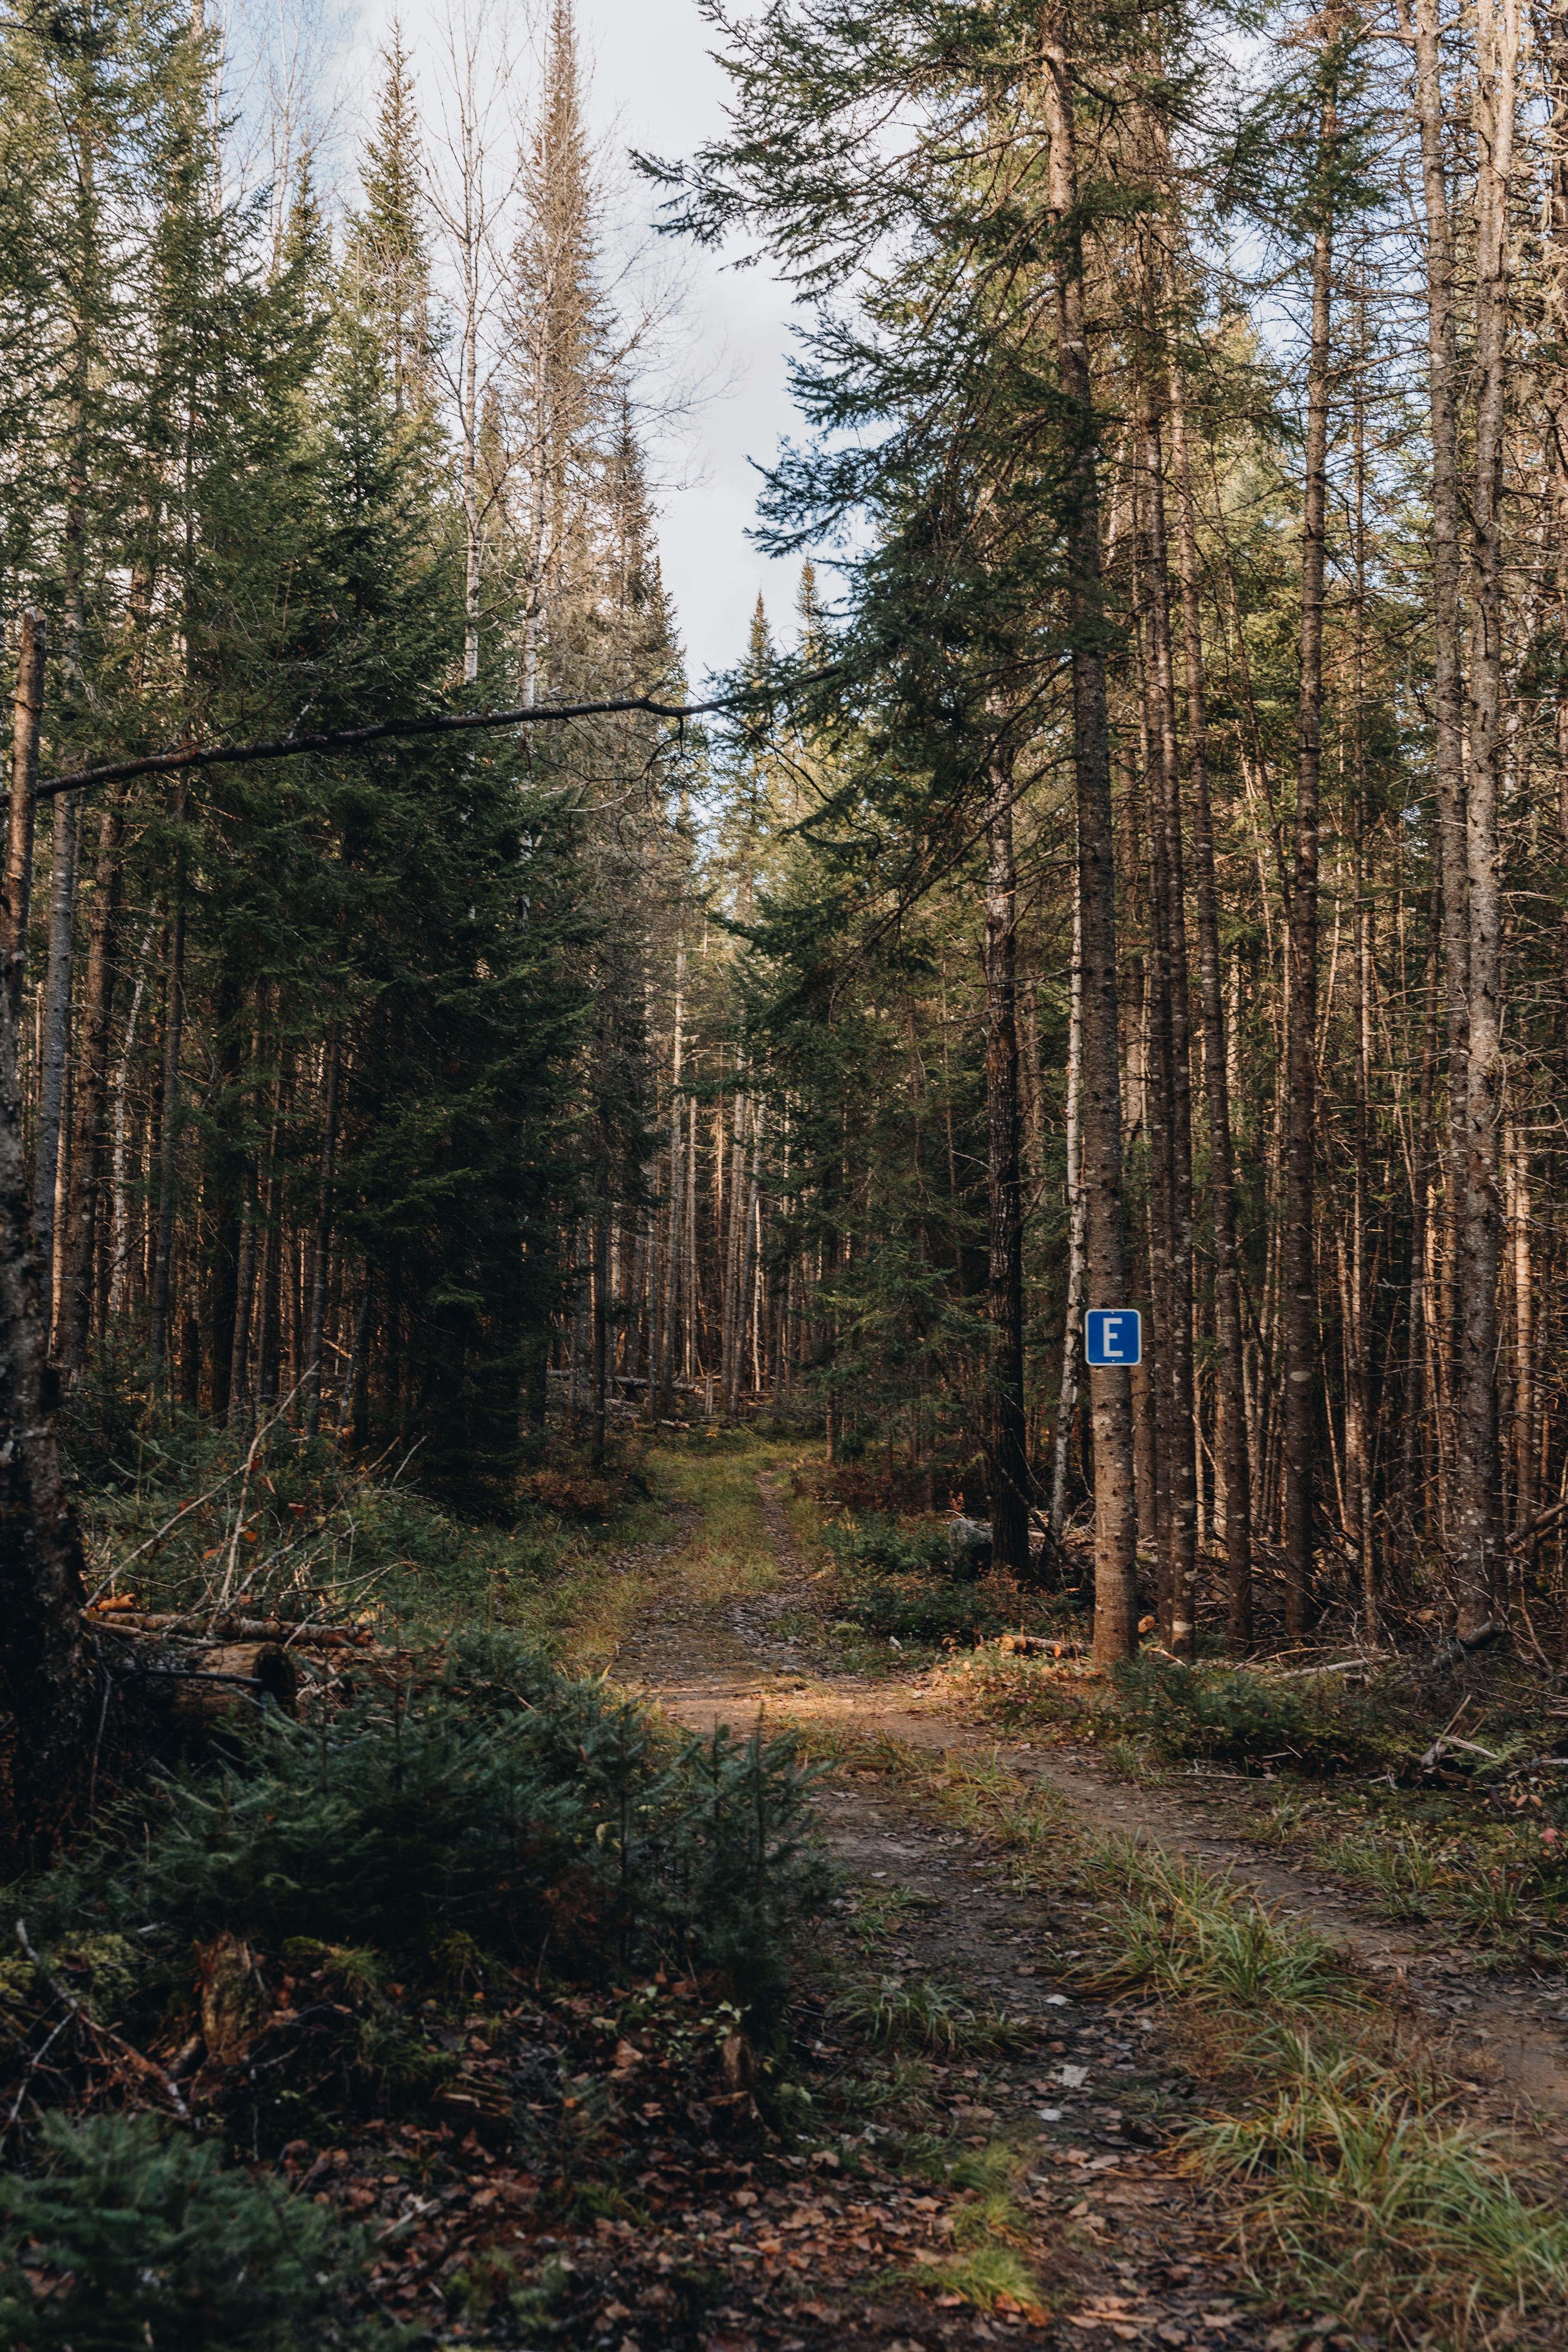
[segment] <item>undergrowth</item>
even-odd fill
[[[363,2257],[363,2242],[310,2200],[225,2165],[216,2146],[194,2140],[153,2117],[104,2114],[77,2123],[54,2116],[43,2126],[39,2167],[32,2173],[0,2176],[0,2341],[35,2352],[292,2352],[300,2343],[391,2347],[406,2340],[406,2332],[342,2326],[334,2308]]]
[[[352,2305],[364,2248],[338,2215],[233,2158],[289,2160],[289,2151],[405,2118],[429,2142],[473,2129],[512,2143],[558,2079],[554,2056],[527,2042],[519,2000],[552,2004],[575,2032],[625,2045],[650,2081],[657,2056],[646,2022],[668,2008],[670,2065],[694,2099],[766,2044],[783,2004],[796,1931],[831,1890],[805,1802],[810,1775],[789,1739],[673,1738],[600,1683],[577,1680],[515,1637],[472,1635],[439,1650],[357,1670],[354,1696],[313,1695],[303,1721],[268,1712],[226,1733],[219,1755],[154,1778],[121,1799],[92,1839],[4,1896],[20,1949],[0,1962],[6,2150],[18,2166],[0,2191],[0,2342],[49,2352],[263,2352],[358,2341],[336,2315]],[[473,2051],[519,2049],[531,2093],[471,2067]],[[605,2094],[564,2101],[563,2130],[589,2133]],[[92,2114],[126,2097],[163,2116]],[[186,2112],[178,2069],[203,2137],[170,2118]],[[620,1990],[641,1974],[641,2008]]]
[[[1041,1593],[1025,1591],[1007,1577],[977,1571],[977,1556],[955,1539],[953,1521],[935,1517],[897,1518],[884,1515],[833,1517],[818,1523],[815,1533],[835,1567],[832,1600],[838,1634],[920,1650],[973,1646],[1016,1627],[1039,1632],[1060,1616],[1062,1604]]]
[[[41,1934],[55,1937],[84,1926],[136,1935],[143,1954],[182,1952],[193,1939],[229,1931],[274,1947],[297,1935],[416,1954],[456,1929],[511,1963],[536,1958],[548,1936],[556,1966],[582,1971],[667,1955],[725,1970],[743,2001],[766,2008],[782,1997],[788,1933],[795,1920],[823,1899],[828,1883],[804,1809],[807,1779],[788,1739],[734,1742],[724,1734],[663,1747],[644,1712],[562,1672],[512,1639],[472,1636],[425,1673],[295,1723],[269,1712],[241,1730],[216,1767],[170,1773],[126,1805],[101,1838],[50,1872],[18,1898]]]

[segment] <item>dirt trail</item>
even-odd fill
[[[1237,1784],[1216,1773],[1198,1780],[1193,1796],[1118,1781],[1083,1751],[1003,1739],[954,1716],[951,1686],[941,1691],[810,1670],[777,1622],[811,1605],[807,1570],[793,1543],[777,1480],[765,1472],[758,1479],[764,1525],[780,1571],[777,1591],[711,1609],[675,1600],[637,1644],[638,1680],[678,1718],[705,1728],[722,1719],[738,1726],[770,1709],[939,1752],[1003,1757],[1012,1769],[1065,1796],[1084,1825],[1099,1832],[1134,1836],[1234,1876],[1286,1916],[1311,1926],[1346,1951],[1459,2053],[1493,2118],[1531,2118],[1568,2148],[1568,1985],[1557,1971],[1489,1973],[1409,1928],[1388,1927],[1306,1864],[1276,1860],[1235,1832],[1225,1808],[1234,1808]]]
[[[1126,2343],[1194,2352],[1282,2352],[1299,2337],[1250,2305],[1231,2250],[1227,2215],[1162,2146],[1142,2116],[1151,2100],[1177,2126],[1197,2088],[1161,2044],[1154,2020],[1058,1990],[1037,1958],[1051,1931],[1049,1907],[1037,1893],[1021,1893],[969,1835],[946,1829],[886,1775],[841,1774],[817,1796],[825,1838],[855,1890],[827,1938],[841,1948],[881,1903],[894,1925],[880,1939],[873,1966],[893,1980],[949,1986],[978,2012],[1005,2015],[1020,2032],[1017,2045],[976,2063],[928,2062],[937,2122],[954,2140],[981,2148],[1000,2137],[1034,2151],[1015,2192],[1028,2221],[1031,2263],[1060,2311],[1046,2325],[1005,2304],[986,2315],[951,2293],[910,2316],[870,2302],[848,2308],[852,2290],[842,2278],[814,2281],[814,2294],[835,2298],[843,2324],[831,2344],[881,2344],[895,2352],[1004,2343],[1039,2349]],[[792,1544],[776,1484],[759,1479],[766,1534],[780,1569],[777,1590],[703,1603],[676,1574],[621,1651],[616,1674],[693,1729],[746,1729],[759,1718],[810,1717],[980,1756],[992,1745],[961,1725],[900,1707],[873,1683],[801,1671],[779,1619],[798,1610],[807,1574]],[[775,2336],[759,2320],[756,2335],[724,2344],[816,2346],[816,2334]],[[879,2135],[873,2121],[863,2135],[874,2151]]]

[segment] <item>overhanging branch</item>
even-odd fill
[[[566,704],[538,704],[500,711],[429,715],[249,744],[197,746],[107,764],[39,781],[34,792],[37,799],[147,776],[187,772],[215,766],[263,762],[306,753],[359,750],[384,741],[612,715],[640,714],[679,721],[736,709],[831,677],[837,671],[826,668],[789,681],[786,688],[747,688],[734,694],[695,705],[674,705],[646,696]]]

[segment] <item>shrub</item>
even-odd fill
[[[742,1747],[721,1732],[687,1743],[669,1769],[649,1811],[665,1823],[652,1858],[658,1874],[658,1903],[668,1931],[711,1965],[725,1969],[744,2004],[767,2013],[784,1995],[788,1934],[801,1916],[826,1903],[834,1880],[805,1808],[805,1795],[816,1771],[798,1763],[795,1743],[788,1736],[769,1742],[755,1734]]]
[[[1117,1707],[1124,1727],[1146,1737],[1166,1759],[1197,1757],[1242,1767],[1260,1763],[1283,1763],[1308,1774],[1327,1775],[1387,1762],[1391,1750],[1388,1731],[1364,1699],[1320,1676],[1284,1680],[1254,1670],[1182,1666],[1145,1654],[1116,1668]]]
[[[322,2324],[358,2253],[358,2243],[316,2204],[224,2165],[216,2147],[172,2132],[155,2118],[101,2115],[79,2125],[53,2116],[43,2126],[44,2167],[37,2175],[0,2177],[0,2339],[28,2352],[286,2352],[306,2340],[321,2344],[333,2336],[303,2330]]]
[[[999,1594],[972,1581],[973,1569],[954,1544],[951,1522],[934,1518],[909,1521],[873,1516],[828,1523],[824,1538],[839,1568],[842,1582],[839,1604],[844,1621],[876,1637],[920,1645],[977,1642],[1012,1623],[1018,1598],[1011,1592],[1007,1607]]]
[[[826,1896],[826,1874],[809,1831],[804,1772],[789,1741],[692,1740],[672,1757],[657,1749],[647,1717],[500,1636],[460,1643],[442,1674],[393,1693],[374,1693],[304,1725],[268,1716],[242,1733],[237,1752],[214,1769],[169,1776],[142,1816],[121,1820],[115,1841],[57,1867],[27,1895],[37,1927],[55,1937],[96,1913],[111,1927],[153,1927],[165,1951],[226,1930],[278,1949],[290,1937],[431,1957],[457,1932],[513,1961],[549,1950],[553,1965],[584,1967],[664,1951],[728,1970],[749,2000],[769,2000],[783,1979],[781,1948],[793,1920]]]
[[[948,1522],[937,1518],[904,1521],[879,1515],[830,1521],[824,1529],[825,1541],[842,1570],[889,1575],[935,1575],[953,1572],[955,1554]]]

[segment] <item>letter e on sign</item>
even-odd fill
[[[1131,1308],[1109,1309],[1088,1309],[1085,1321],[1085,1356],[1090,1369],[1138,1365],[1142,1360],[1142,1317],[1139,1310]]]

